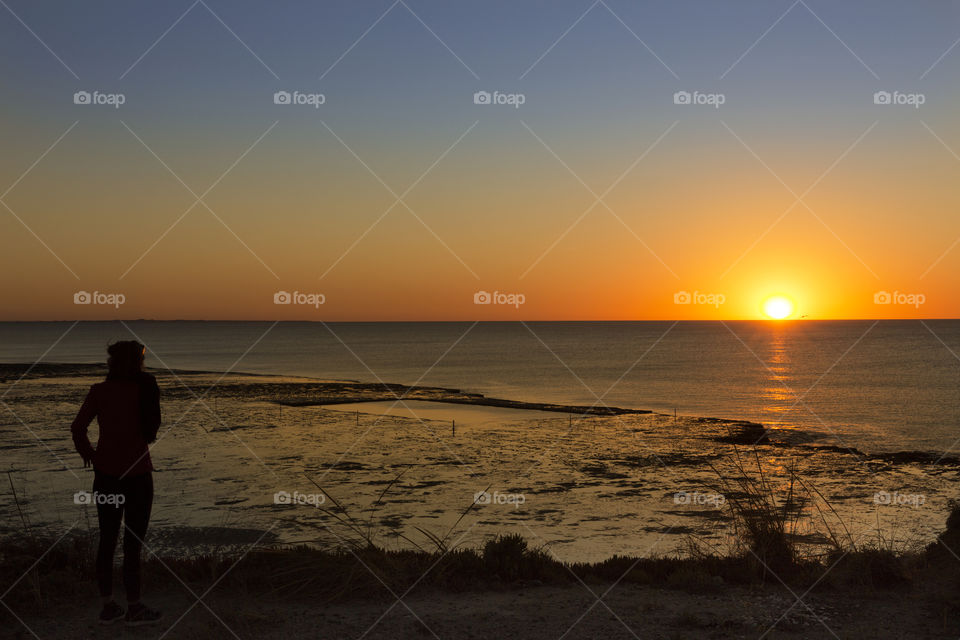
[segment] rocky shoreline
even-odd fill
[[[304,407],[390,401],[399,399],[445,403],[451,404],[562,413],[586,417],[604,417],[634,415],[662,415],[651,410],[595,405],[571,405],[503,399],[447,387],[417,386],[394,383],[369,383],[350,380],[320,380],[312,378],[243,372],[221,372],[194,370],[148,369],[157,376],[171,375],[186,379],[197,376],[223,376],[223,381],[217,385],[217,396],[255,398],[281,406]],[[904,451],[872,453],[853,447],[824,444],[795,443],[778,440],[763,424],[744,420],[713,417],[682,416],[693,424],[725,427],[726,433],[710,438],[716,442],[749,447],[759,445],[853,456],[865,463],[932,465],[946,467],[960,467],[960,456],[945,455],[927,451]],[[0,363],[0,385],[28,379],[99,376],[105,373],[106,365],[97,363]],[[169,390],[178,394],[176,386]]]

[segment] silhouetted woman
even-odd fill
[[[118,341],[108,347],[108,373],[105,381],[92,386],[71,428],[74,444],[86,467],[92,464],[94,471],[93,500],[96,504],[100,533],[96,562],[96,574],[103,605],[99,618],[100,624],[109,624],[125,616],[127,625],[135,626],[159,621],[161,613],[140,603],[140,556],[150,517],[153,498],[152,468],[148,444],[155,441],[161,418],[158,387],[154,377],[143,371],[145,346],[135,341]],[[126,612],[112,597],[113,560],[122,520],[125,525],[123,544],[123,579],[128,604]],[[95,416],[100,427],[96,449],[91,444],[86,431]]]

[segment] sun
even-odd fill
[[[768,298],[763,302],[763,311],[769,318],[779,320],[787,318],[793,314],[794,310],[794,303],[790,298],[780,295],[776,295]]]

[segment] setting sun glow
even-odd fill
[[[766,299],[763,304],[763,311],[769,318],[778,320],[787,318],[793,314],[794,310],[794,305],[793,301],[786,297],[777,295],[779,296],[772,296]]]

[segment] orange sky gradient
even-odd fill
[[[557,320],[760,319],[763,299],[781,293],[796,302],[794,318],[960,318],[960,125],[956,117],[960,55],[943,56],[959,18],[950,10],[921,14],[884,3],[871,26],[843,8],[824,9],[824,19],[846,38],[861,62],[804,11],[793,12],[735,66],[730,66],[783,10],[736,9],[737,17],[681,14],[669,6],[653,10],[666,31],[644,33],[662,65],[610,16],[592,14],[534,67],[527,69],[576,16],[565,8],[549,14],[504,4],[469,19],[458,9],[437,9],[427,17],[458,55],[453,57],[415,21],[390,16],[321,80],[317,79],[371,20],[344,7],[332,20],[345,30],[328,43],[287,15],[226,15],[269,70],[213,22],[187,19],[126,75],[117,79],[168,21],[165,8],[142,5],[144,22],[115,42],[97,44],[95,20],[65,31],[39,13],[24,14],[78,70],[76,80],[18,24],[1,24],[12,58],[8,81],[19,88],[3,106],[4,155],[0,159],[0,320],[147,319],[270,320]],[[129,98],[121,109],[74,106],[69,96],[84,87],[124,91]],[[298,87],[326,92],[322,109],[278,107],[270,100],[275,90]],[[920,108],[874,105],[875,90],[924,90],[927,102]],[[698,88],[726,95],[722,109],[676,105],[674,91]],[[522,108],[475,105],[474,91],[499,88],[526,94]],[[273,304],[276,291],[323,293],[322,307]],[[122,307],[73,304],[77,291],[123,293]],[[474,304],[477,291],[523,294],[523,306]],[[498,43],[478,36],[470,20],[504,25]],[[685,290],[723,304],[676,304],[674,295]],[[645,25],[639,8],[623,8],[628,24]],[[892,304],[875,304],[877,292],[902,293]],[[727,29],[707,29],[719,19]]]

